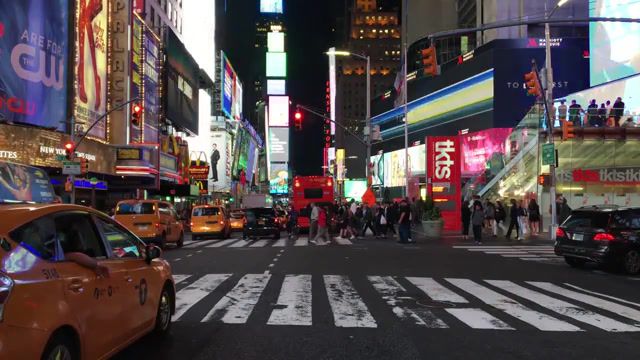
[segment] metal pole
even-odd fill
[[[370,176],[370,171],[369,164],[371,156],[372,131],[371,124],[371,77],[370,60],[370,56],[366,56],[366,69],[367,73],[366,80],[366,126],[368,130],[367,142],[366,147],[366,152],[365,167],[367,182]]]
[[[549,144],[554,144],[553,129],[555,125],[553,119],[554,117],[549,113],[549,109],[552,109],[553,99],[553,74],[551,57],[550,34],[550,27],[549,22],[545,22],[545,42],[546,60],[545,64],[546,72],[546,87],[545,106],[547,114],[548,124],[548,133],[547,140]],[[551,212],[551,225],[549,231],[551,239],[555,241],[555,230],[557,226],[556,188],[556,168],[555,164],[556,160],[550,166],[550,190]],[[545,14],[547,11],[547,5],[545,0]],[[548,21],[549,15],[547,14],[546,18]]]
[[[75,135],[75,119],[72,115],[70,123],[71,126],[70,133],[71,142],[74,144],[74,151],[72,155],[73,156],[71,160],[75,160],[75,151],[77,147],[76,148]],[[70,204],[75,204],[76,196],[75,179],[75,175],[71,174],[73,175],[70,175],[71,187]]]
[[[403,106],[404,128],[405,161],[405,197],[409,197],[409,180],[407,177],[409,173],[409,164],[408,149],[409,145],[408,134],[408,88],[407,79],[408,61],[407,56],[408,20],[408,5],[407,0],[404,0],[402,8],[403,24],[404,29],[403,34],[402,55],[403,63],[401,63],[402,67],[403,85]]]

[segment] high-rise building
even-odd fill
[[[135,9],[143,13],[141,14],[146,22],[156,33],[160,34],[163,26],[166,26],[170,28],[181,37],[183,24],[183,0],[150,0],[142,2],[144,5],[144,9]]]

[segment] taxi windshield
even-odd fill
[[[0,204],[21,203],[54,203],[56,196],[47,173],[39,168],[7,162],[0,161]]]
[[[218,215],[220,211],[219,208],[215,208],[207,207],[205,208],[195,208],[193,211],[193,216],[213,216]]]
[[[153,203],[145,202],[138,203],[123,203],[119,204],[117,208],[115,213],[118,215],[139,215],[154,214],[155,210],[155,207]]]

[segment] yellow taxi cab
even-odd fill
[[[192,207],[191,220],[190,225],[193,239],[196,240],[204,236],[217,235],[223,238],[229,237],[231,230],[230,222],[224,207],[215,205],[201,205]]]
[[[175,310],[175,287],[169,263],[160,258],[161,250],[154,245],[147,245],[118,223],[99,211],[78,205],[54,204],[55,196],[46,173],[36,168],[0,162],[0,229],[0,359],[107,359],[149,332],[167,333],[171,326],[171,317]]]
[[[162,249],[166,248],[167,243],[175,243],[178,247],[182,247],[184,242],[184,226],[180,218],[171,203],[157,200],[125,200],[119,202],[116,207],[114,218],[147,243],[157,243]]]
[[[230,226],[232,231],[241,230],[243,230],[244,226],[245,218],[245,213],[244,211],[239,209],[240,210],[233,210],[230,214]]]

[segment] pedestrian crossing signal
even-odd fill
[[[574,133],[573,122],[564,120],[562,122],[562,139],[564,140],[574,138]]]
[[[525,74],[524,78],[525,78],[526,85],[528,90],[527,93],[534,96],[539,97],[542,95],[542,91],[541,86],[536,73],[535,71],[531,71],[531,72]]]
[[[89,163],[89,161],[85,158],[80,158],[80,169],[81,175],[84,175],[88,173]]]

